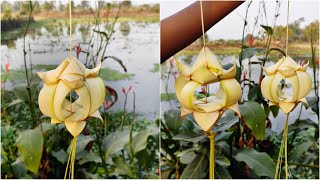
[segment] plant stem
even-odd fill
[[[105,161],[105,156],[104,158],[101,146],[101,142],[100,138],[99,131],[97,128],[97,122],[95,122],[95,127],[94,125],[95,131],[95,132],[97,140],[98,149],[100,158],[101,158],[102,165],[104,169],[106,177],[109,178],[109,176],[106,162]]]
[[[133,130],[133,126],[135,122],[135,120],[134,120],[131,125],[130,128],[130,135],[129,140],[130,154],[131,154],[130,157],[130,162],[133,169],[134,177],[132,178],[136,179],[137,177],[136,164],[134,162],[134,156],[133,145],[132,138]]]
[[[35,127],[37,123],[36,119],[35,118],[34,106],[31,95],[30,83],[28,74],[28,70],[27,66],[26,57],[27,52],[26,51],[26,45],[25,38],[27,34],[31,20],[33,10],[37,2],[33,3],[35,4],[33,6],[31,0],[29,3],[30,11],[28,19],[28,21],[26,29],[24,33],[23,40],[23,44],[24,62],[25,73],[26,75],[27,86],[26,88],[28,93],[29,99],[29,107],[31,112],[32,120],[32,127]],[[32,72],[31,73],[32,75]]]
[[[210,131],[210,135],[208,136],[210,140],[210,162],[209,177],[210,179],[214,179],[214,169],[215,165],[214,167],[215,156],[214,152],[215,148],[214,141],[215,137],[215,133],[214,131]]]
[[[288,165],[292,165],[305,167],[314,168],[319,168],[320,166],[319,165],[305,164],[296,163],[292,162],[288,162]],[[273,161],[278,161],[274,159],[273,159]],[[282,163],[284,163],[283,161]]]

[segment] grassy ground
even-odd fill
[[[218,40],[219,41],[211,41],[206,44],[212,51],[214,53],[217,55],[228,55],[237,56],[240,54],[241,48],[240,49],[241,41],[239,40],[225,40],[222,42]],[[311,56],[311,51],[310,44],[306,42],[301,42],[303,43],[293,43],[289,44],[288,50],[288,54],[292,57],[305,58],[310,58]],[[197,55],[202,47],[202,44],[196,41],[184,49],[180,51],[177,55],[186,55],[188,56],[193,55]],[[278,44],[273,43],[270,47],[273,48],[278,48],[281,50],[285,51],[285,47],[281,46]],[[253,47],[265,49],[264,48],[263,43],[257,43]],[[279,53],[275,52],[270,54],[271,59],[275,58],[277,57]],[[319,47],[317,47],[316,54],[320,53],[319,52]]]

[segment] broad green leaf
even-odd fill
[[[220,132],[216,134],[215,138],[215,142],[222,141],[228,141],[230,137],[233,133],[234,132],[230,132],[222,131],[224,132]]]
[[[220,155],[222,156],[219,156],[215,157],[215,163],[216,163],[224,167],[226,167],[230,166],[230,160],[224,156]]]
[[[42,132],[45,134],[49,131],[53,129],[55,126],[55,125],[48,122],[44,122],[40,124]]]
[[[300,120],[301,119],[297,120],[296,120],[294,124],[289,125],[289,127],[288,131],[290,132],[296,130],[301,130],[299,131],[311,128],[318,128],[318,125],[316,123],[309,119],[304,119]]]
[[[228,169],[218,164],[216,164],[215,167],[215,178],[218,179],[232,179],[231,175],[229,174]]]
[[[93,152],[89,153],[80,160],[79,163],[81,165],[86,163],[89,162],[101,163],[102,162],[101,159],[97,153],[91,153]]]
[[[16,161],[11,164],[11,169],[12,167],[13,174],[15,178],[23,178],[26,174],[28,170],[27,169],[25,165],[19,157],[17,160],[16,158]]]
[[[248,96],[248,100],[251,101],[255,101],[259,99],[262,99],[262,95],[260,87],[257,85],[256,85],[250,89]]]
[[[245,59],[253,57],[255,54],[264,52],[264,50],[259,48],[245,48],[243,51],[242,59]]]
[[[273,34],[273,30],[272,27],[263,25],[260,25],[266,32],[268,35],[272,35]]]
[[[239,108],[241,115],[243,118],[246,124],[252,131],[254,136],[259,140],[263,140],[265,135],[265,127],[266,129],[265,122],[266,118],[265,113],[262,107],[256,102],[255,102],[250,101],[240,105],[239,104]]]
[[[150,129],[147,129],[140,131],[137,135],[133,137],[132,142],[133,154],[135,154],[140,151],[146,148],[147,147],[148,139],[148,138],[152,133]]]
[[[92,174],[92,173],[86,171],[86,169],[82,168],[79,170],[84,174],[87,179],[101,179],[101,176],[100,178],[99,173]]]
[[[76,151],[77,154],[84,150],[85,150],[85,148],[88,144],[89,142],[94,141],[94,138],[92,136],[88,135],[86,136],[82,134],[81,133],[78,137],[77,135]],[[70,142],[70,144],[67,151],[68,153],[70,152],[71,144]]]
[[[112,133],[105,137],[103,141],[103,145],[102,145],[105,156],[106,161],[108,160],[109,156],[118,152],[123,149],[124,149],[125,145],[129,143],[129,131],[130,133],[128,126],[127,126],[123,128],[123,131],[119,130]],[[136,134],[134,131],[133,136]]]
[[[20,99],[16,99],[14,100],[8,104],[6,104],[4,108],[6,109],[7,108],[18,104],[24,101]]]
[[[20,83],[22,84],[15,85],[13,89],[15,96],[19,99],[25,102],[29,102],[30,101],[29,94],[27,89],[27,85],[24,83]],[[38,98],[36,91],[37,93],[37,88],[36,88],[38,84],[32,84],[34,85],[30,86],[30,90],[32,99],[31,100],[33,101],[37,99],[37,96]]]
[[[128,163],[127,165],[127,163],[122,156],[117,156],[112,159],[116,168],[115,169],[113,173],[115,175],[126,175],[130,177],[134,177],[134,175],[131,169],[132,169]]]
[[[194,159],[197,155],[194,151],[190,151],[185,153],[179,156],[181,157],[179,159],[181,163],[186,164],[190,164]]]
[[[181,179],[199,179],[203,178],[207,176],[208,167],[208,161],[206,157],[206,153],[200,153],[202,154],[198,154],[191,163],[187,165],[187,166],[184,170],[181,176]]]
[[[270,109],[273,115],[273,117],[277,117],[279,111],[279,107],[277,106],[270,106]]]
[[[170,131],[177,132],[181,126],[182,122],[183,123],[184,120],[185,119],[180,117],[180,111],[178,110],[170,110],[164,113],[164,118],[166,125]]]
[[[52,153],[51,153],[53,157],[54,157],[63,164],[66,162],[67,162],[68,156],[68,154],[62,149],[58,151],[52,151]]]
[[[32,129],[21,132],[18,137],[17,142],[18,149],[24,163],[29,170],[34,173],[37,173],[40,165],[40,161],[42,156],[43,146],[43,136],[40,130],[41,129],[35,128],[37,129]]]
[[[216,132],[219,132],[227,130],[231,127],[236,123],[238,122],[238,118],[235,116],[234,115],[233,111],[227,111],[226,116],[222,117],[214,128],[213,130]]]
[[[203,139],[207,138],[206,137],[205,135],[201,135],[193,132],[184,132],[180,133],[176,135],[171,139],[175,140],[184,141],[196,143],[202,140]]]
[[[313,143],[314,142],[307,141],[309,142],[304,142],[300,144],[295,146],[292,150],[290,154],[290,159],[294,160],[292,161],[297,161],[301,156],[304,152],[306,152]]]
[[[257,152],[256,150],[249,148],[244,148],[240,150],[239,150],[237,154],[233,157],[239,162],[245,162],[249,167],[249,168],[253,170],[255,174],[262,177],[266,176],[267,177],[274,178],[275,172],[275,164],[272,159],[267,153],[263,152]]]

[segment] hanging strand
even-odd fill
[[[203,13],[202,0],[200,0],[200,4],[201,16],[202,30],[203,44],[204,48],[205,46],[205,35],[204,26]]]
[[[290,3],[289,5],[289,0],[288,0],[287,13],[287,20],[286,35],[286,56],[288,56],[288,41],[289,27],[289,7]]]
[[[72,12],[71,5],[72,3],[71,2],[73,1],[69,0],[69,22],[70,34],[70,38],[69,36],[70,40],[70,59],[72,56]]]

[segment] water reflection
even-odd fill
[[[115,111],[123,108],[124,100],[124,96],[121,92],[121,87],[128,87],[131,83],[136,94],[136,112],[151,120],[158,118],[159,106],[159,73],[150,72],[155,63],[159,63],[159,23],[145,23],[129,22],[125,33],[120,30],[121,23],[115,23],[115,32],[112,38],[105,54],[107,56],[115,56],[122,60],[127,69],[129,74],[135,74],[132,79],[127,79],[116,81],[106,81],[106,84],[114,88],[119,93],[119,101],[110,110]],[[69,56],[69,32],[68,24],[63,21],[54,26],[46,24],[29,32],[26,38],[26,42],[30,43],[32,63],[35,65],[40,64],[48,65],[53,64],[58,64],[67,57]],[[20,35],[17,39],[9,41],[1,41],[1,59],[2,63],[10,63],[10,69],[23,69],[23,40]],[[82,49],[87,50],[89,46],[88,42],[93,35],[92,43],[90,45],[94,45],[92,55],[96,52],[96,45],[100,40],[98,34],[93,32],[94,26],[82,22],[73,24],[73,37],[72,41],[73,45],[80,43]],[[103,64],[103,68],[107,67],[122,72],[124,71],[119,64],[110,60],[106,60]],[[132,111],[133,95],[129,95],[127,106],[128,111]],[[80,53],[79,60],[84,63],[86,58],[86,53]],[[100,24],[100,31],[104,31],[109,27],[105,24]],[[14,83],[9,81],[6,87],[10,88]],[[29,54],[27,59],[29,65]]]

